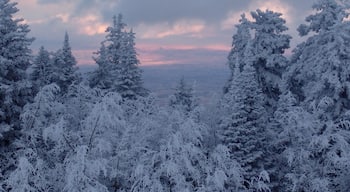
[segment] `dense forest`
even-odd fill
[[[279,13],[268,10],[254,10],[248,16],[242,15],[234,31],[231,50],[228,54],[228,68],[230,75],[217,102],[204,106],[199,102],[194,89],[183,79],[179,79],[178,84],[166,107],[156,103],[156,94],[144,88],[135,45],[135,32],[127,29],[121,14],[113,17],[112,24],[106,30],[106,36],[93,58],[98,67],[95,71],[83,75],[78,73],[76,60],[70,47],[69,34],[65,34],[61,49],[51,53],[42,46],[35,56],[29,46],[35,39],[28,36],[29,26],[13,16],[19,11],[15,3],[8,0],[0,0],[0,191],[23,192],[56,192],[159,191],[179,192],[202,191],[286,191],[303,192],[350,191],[350,26],[349,13],[350,3],[344,0],[317,0],[313,6],[314,10],[298,28],[299,35],[306,39],[294,49],[290,58],[284,52],[290,48],[291,36],[287,34],[286,22]]]

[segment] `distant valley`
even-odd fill
[[[228,66],[224,64],[212,65],[176,64],[178,65],[168,65],[146,66],[140,66],[143,71],[143,78],[145,87],[150,90],[157,95],[160,103],[164,105],[167,101],[169,96],[173,93],[176,86],[181,78],[184,77],[186,82],[190,85],[195,85],[195,93],[199,98],[202,103],[208,103],[211,98],[216,95],[220,95],[222,93],[222,89],[225,83],[229,76],[229,71]],[[84,73],[95,70],[95,66],[80,66],[80,71]]]

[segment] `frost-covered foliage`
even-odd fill
[[[140,190],[155,191],[218,191],[228,191],[242,189],[243,180],[242,171],[238,163],[230,158],[229,150],[223,146],[219,146],[212,151],[208,151],[204,144],[208,128],[205,124],[197,123],[194,119],[184,116],[184,114],[179,113],[176,121],[171,120],[172,124],[168,125],[173,132],[167,135],[162,142],[160,148],[156,149],[153,156],[149,159],[149,163],[138,165],[135,174],[141,180],[136,180],[135,187]]]
[[[243,171],[239,164],[234,160],[232,160],[230,150],[226,146],[222,145],[218,145],[210,154],[208,159],[208,163],[206,166],[206,170],[207,176],[205,181],[205,185],[203,188],[204,191],[234,191],[243,190],[243,186],[244,180],[243,175]]]
[[[138,66],[139,62],[135,47],[135,34],[132,30],[126,33],[125,28],[126,24],[122,20],[122,16],[120,13],[117,18],[115,15],[113,18],[113,25],[107,28],[106,32],[108,33],[105,40],[101,43],[101,47],[97,54],[95,61],[99,68],[90,75],[90,86],[117,92],[124,98],[129,99],[135,99],[139,96],[146,96],[148,92],[143,86],[143,83],[141,77],[141,71]]]
[[[350,28],[350,22],[346,20],[347,16],[348,7],[339,1],[331,0],[323,0],[316,3],[313,8],[318,12],[306,18],[310,25],[301,25],[299,29],[300,35],[306,35],[310,31],[315,33],[307,39],[305,43],[300,44],[294,51],[292,62],[292,66],[286,76],[288,89],[298,96],[299,100],[305,101],[305,105],[309,105],[313,103],[319,106],[327,109],[332,118],[336,118],[349,109],[349,62],[349,58],[350,50],[348,44],[350,40],[349,32]]]
[[[91,192],[96,192],[94,191],[103,192],[108,192],[108,188],[99,182],[98,179],[100,174],[104,176],[107,175],[107,171],[105,168],[106,161],[95,158],[97,157],[92,157],[95,159],[90,159],[88,155],[89,149],[87,146],[78,146],[75,153],[72,157],[70,157],[65,161],[66,173],[66,178],[65,185],[62,191],[65,192],[84,192],[82,191]]]
[[[306,41],[298,46],[295,50],[291,61],[291,65],[285,76],[285,87],[295,95],[299,110],[299,116],[296,120],[298,126],[295,128],[304,128],[298,132],[300,139],[299,149],[303,149],[302,161],[292,169],[293,173],[297,168],[300,175],[288,174],[288,178],[293,181],[293,189],[297,190],[301,189],[305,190],[324,191],[346,191],[349,187],[344,183],[348,182],[347,175],[342,171],[347,169],[348,163],[342,160],[348,156],[348,148],[350,141],[348,138],[349,133],[349,129],[347,128],[349,104],[349,55],[350,51],[348,47],[350,24],[348,20],[349,7],[349,3],[345,1],[327,0],[318,0],[313,7],[316,12],[306,18],[308,25],[302,24],[298,29],[301,36],[305,36],[312,32]],[[298,145],[294,144],[290,147],[296,149]],[[284,130],[288,129],[288,126],[283,126]],[[295,156],[289,151],[290,156]]]

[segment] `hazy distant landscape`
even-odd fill
[[[143,71],[144,86],[152,92],[157,95],[160,103],[162,104],[166,103],[169,96],[173,93],[176,86],[181,78],[184,77],[186,82],[190,85],[194,84],[195,88],[195,93],[199,98],[202,103],[207,103],[208,101],[214,94],[219,95],[222,93],[222,88],[229,76],[229,70],[227,64],[221,63],[223,64],[210,65],[196,64],[181,64],[167,65],[145,66],[140,65]],[[96,68],[93,66],[80,66],[80,72],[85,73],[91,71]]]

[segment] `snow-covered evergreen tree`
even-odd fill
[[[53,54],[53,57],[51,61],[54,69],[53,72],[53,78],[50,83],[55,83],[60,86],[62,93],[63,94],[67,93],[68,89],[69,86],[74,82],[78,80],[78,77],[76,73],[75,73],[77,69],[76,66],[77,63],[72,53],[69,41],[69,38],[68,33],[65,33],[63,47]]]
[[[50,84],[51,82],[52,77],[51,76],[53,72],[53,68],[51,64],[52,64],[50,60],[50,53],[42,46],[41,48],[40,46],[39,52],[34,61],[33,66],[32,65],[33,70],[31,74],[31,79],[36,87],[37,91],[38,90],[44,86]]]
[[[3,139],[5,133],[12,129],[19,129],[19,116],[21,109],[28,101],[28,93],[30,86],[26,79],[26,71],[29,66],[30,55],[31,51],[29,47],[33,39],[26,37],[30,30],[26,24],[20,24],[24,19],[13,19],[14,15],[19,10],[15,7],[17,3],[10,3],[9,0],[4,0],[0,2],[0,29],[1,31],[0,36],[1,40],[0,44],[2,48],[0,52],[1,71],[0,76],[0,133]]]
[[[317,179],[322,178],[328,190],[333,191],[343,191],[339,183],[346,181],[345,175],[341,173],[341,169],[348,165],[342,159],[348,155],[347,147],[350,143],[348,139],[349,129],[345,126],[348,118],[347,114],[349,110],[349,80],[349,72],[350,50],[348,44],[350,40],[349,32],[350,30],[350,23],[347,19],[349,15],[349,2],[345,1],[329,0],[318,0],[313,7],[316,12],[306,18],[307,24],[300,25],[298,29],[301,36],[305,36],[312,32],[311,36],[294,50],[294,54],[292,58],[292,64],[286,76],[286,88],[296,95],[304,110],[312,114],[319,124],[314,135],[309,140],[309,151],[313,160],[317,166],[313,167],[313,178]]]
[[[111,86],[113,82],[113,79],[111,75],[110,77],[110,72],[108,62],[108,58],[105,46],[103,42],[100,48],[100,50],[95,54],[98,54],[98,57],[94,58],[95,62],[98,66],[98,67],[94,72],[90,73],[89,82],[90,87],[96,87],[102,89],[109,89]]]
[[[0,155],[0,168],[2,172],[2,175],[7,176],[9,167],[14,166],[13,158],[16,157],[16,148],[12,147],[13,142],[18,135],[18,130],[20,130],[20,114],[24,105],[32,100],[33,94],[31,83],[27,80],[26,71],[30,64],[30,55],[31,51],[29,47],[34,39],[26,37],[30,30],[28,25],[21,23],[24,19],[16,19],[15,14],[19,11],[16,7],[17,3],[13,3],[8,0],[1,0],[0,3],[0,66]],[[3,180],[0,177],[0,184]]]
[[[135,48],[135,34],[132,30],[129,32],[124,34],[122,41],[121,48],[120,71],[117,77],[116,86],[116,90],[123,98],[130,99],[135,99],[139,96],[145,96],[148,91],[143,87],[143,83],[141,77],[141,71],[138,67],[139,61],[137,58],[137,54]]]
[[[221,119],[220,127],[221,131],[220,138],[223,144],[228,147],[233,158],[242,166],[244,178],[248,184],[244,184],[248,187],[251,180],[261,172],[264,168],[263,162],[264,152],[266,145],[265,136],[266,111],[264,108],[264,96],[257,80],[257,72],[253,65],[254,61],[251,44],[249,43],[246,48],[245,53],[245,64],[242,71],[240,71],[239,66],[236,66],[234,77],[231,85],[227,94],[225,94],[226,100],[224,104],[230,112]]]
[[[230,72],[230,77],[224,88],[224,94],[226,94],[233,78],[234,73],[234,69],[238,66],[241,72],[243,70],[244,60],[243,62],[244,56],[244,51],[248,42],[251,38],[251,36],[250,32],[251,28],[250,23],[245,16],[245,14],[242,14],[238,25],[236,25],[237,30],[236,34],[233,35],[232,40],[232,47],[230,52],[228,56],[228,63],[231,73]]]
[[[123,38],[125,37],[125,32],[124,32],[126,24],[122,20],[122,15],[119,13],[118,18],[115,15],[113,18],[113,24],[107,28],[106,32],[108,33],[105,38],[105,39],[102,43],[100,50],[96,53],[98,57],[94,58],[97,65],[98,65],[98,69],[91,74],[90,83],[93,87],[97,87],[103,89],[116,91],[116,81],[120,72],[121,59]]]
[[[287,66],[288,62],[284,55],[285,50],[289,48],[289,44],[291,36],[283,33],[288,29],[285,25],[285,20],[281,18],[282,14],[268,10],[262,11],[258,9],[256,12],[251,12],[251,16],[253,17],[253,21],[251,23],[251,28],[254,32],[254,36],[252,40],[254,62],[253,67],[257,70],[257,74],[258,82],[267,100],[266,99],[268,110],[272,109],[272,113],[278,98],[281,93],[280,87],[280,83],[282,78],[282,74]]]
[[[349,79],[350,67],[349,63],[350,59],[350,49],[347,42],[350,41],[350,36],[348,32],[350,29],[350,22],[346,20],[348,13],[348,6],[341,1],[331,0],[319,0],[313,7],[318,12],[307,17],[306,20],[310,25],[301,25],[299,28],[300,35],[304,36],[314,31],[314,35],[308,38],[305,43],[300,44],[294,51],[292,62],[289,72],[286,76],[288,88],[302,100],[307,106],[314,102],[314,105],[325,105],[321,102],[328,100],[332,103],[328,110],[332,118],[337,118],[345,111],[349,109]]]
[[[148,91],[143,87],[143,83],[141,77],[141,71],[138,67],[139,62],[135,48],[135,34],[131,31],[126,33],[125,28],[126,24],[122,20],[122,16],[120,13],[117,18],[115,15],[113,18],[113,25],[107,28],[106,32],[108,33],[104,42],[103,40],[100,50],[97,52],[97,56],[94,61],[98,64],[98,69],[91,74],[90,81],[90,86],[117,92],[125,99],[135,99],[139,96],[146,96]]]

